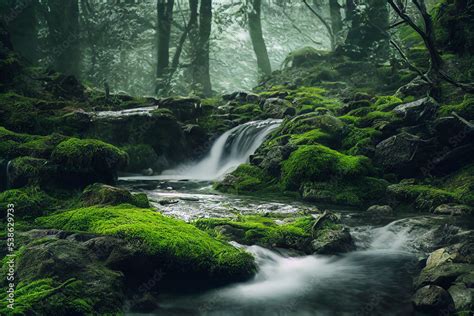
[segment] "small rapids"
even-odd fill
[[[249,158],[263,142],[268,135],[280,125],[281,120],[265,120],[263,121],[254,121],[243,124],[231,129],[223,134],[216,140],[207,156],[197,163],[184,164],[174,169],[164,171],[161,176],[168,179],[174,179],[213,180],[219,178],[239,165],[248,161]]]
[[[412,247],[416,244],[423,244],[430,234],[432,227],[422,224],[430,219],[418,218],[398,220],[379,228],[368,228],[365,232],[361,230],[354,235],[359,250],[339,256],[322,256],[318,255],[300,256],[292,256],[282,251],[278,252],[256,246],[244,247],[257,258],[259,272],[252,280],[200,294],[188,296],[162,296],[159,314],[168,315],[184,314],[189,315],[338,315],[409,315],[412,307],[410,303],[412,279],[419,267],[418,254]]]

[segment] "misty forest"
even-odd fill
[[[0,315],[223,315],[237,316],[298,315],[474,315],[474,0],[0,0]]]

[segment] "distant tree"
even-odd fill
[[[156,94],[167,84],[165,83],[169,70],[170,52],[170,46],[171,30],[173,19],[174,0],[158,0],[157,3],[157,62],[156,77],[157,77]]]
[[[266,45],[264,39],[262,31],[261,18],[261,0],[249,0],[248,5],[247,12],[249,31],[254,51],[257,59],[257,63],[260,74],[265,75],[271,75],[271,66]]]
[[[79,16],[79,9],[78,0],[47,0],[46,3],[47,8],[43,11],[48,28],[48,56],[54,69],[60,72],[77,76],[80,75],[81,54],[80,39]]]
[[[191,44],[191,66],[192,84],[193,90],[206,96],[212,95],[212,88],[210,76],[210,64],[209,60],[210,48],[209,44],[212,24],[212,0],[189,0],[190,10],[190,32],[189,36]]]
[[[336,43],[335,44],[337,45],[339,41],[339,37],[341,32],[343,28],[341,12],[341,7],[339,4],[338,0],[329,0],[329,5],[331,21],[331,26],[333,34],[335,38]]]
[[[22,1],[4,0],[5,2],[0,5],[2,16],[7,27],[14,49],[19,53],[27,60],[32,63],[36,63],[39,57],[38,38],[38,19],[37,15],[38,7],[38,0]]]

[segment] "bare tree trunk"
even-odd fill
[[[170,46],[171,28],[173,17],[174,0],[157,0],[157,64],[156,75],[157,79],[156,92],[157,93],[162,89],[164,84],[163,81],[166,77],[169,70],[169,52]]]
[[[209,62],[209,45],[212,21],[212,4],[211,0],[189,0],[190,8],[190,29],[189,36],[191,44],[191,67],[192,85],[194,90],[206,96],[212,95],[212,89],[210,77]]]
[[[271,65],[268,54],[262,31],[261,18],[261,0],[251,0],[250,2],[251,6],[248,11],[248,15],[249,31],[253,46],[254,51],[256,55],[258,68],[261,75],[271,75]]]
[[[38,51],[38,32],[37,28],[38,24],[37,15],[38,4],[37,0],[30,1],[21,2],[15,1],[9,1],[12,3],[8,3],[8,7],[20,13],[16,15],[12,14],[13,19],[7,20],[8,24],[7,24],[10,35],[11,41],[15,50],[23,56],[27,60],[33,64],[37,62],[39,52]]]
[[[55,70],[67,74],[76,76],[80,76],[80,63],[81,59],[80,44],[79,11],[78,0],[48,0],[47,4],[49,8],[46,18],[49,31],[50,57],[52,64]]]
[[[332,32],[333,32],[335,38],[336,44],[336,46],[339,38],[339,35],[342,30],[342,24],[341,7],[338,2],[338,0],[329,0],[330,11],[331,21]]]

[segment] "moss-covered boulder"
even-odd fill
[[[35,186],[31,187],[24,187],[26,188],[8,190],[0,193],[0,213],[3,219],[5,217],[8,204],[14,204],[15,216],[20,218],[25,217],[36,217],[45,214],[49,211],[54,210],[57,205],[57,201],[39,188]]]
[[[74,186],[81,186],[96,182],[112,183],[116,178],[118,169],[126,167],[128,157],[125,152],[111,145],[98,140],[84,140],[72,138],[60,143],[54,150],[51,156],[51,162],[57,165],[57,173],[61,175],[62,181],[65,185]]]
[[[18,188],[23,187],[29,185],[38,185],[45,182],[48,176],[47,173],[47,160],[29,157],[20,157],[14,159],[10,161],[8,168],[8,188]]]
[[[346,228],[340,224],[338,217],[334,214],[330,214],[326,212],[315,216],[308,216],[282,214],[278,215],[255,215],[239,216],[236,218],[219,218],[199,219],[193,223],[197,227],[220,239],[236,241],[242,244],[249,245],[258,245],[269,248],[281,248],[297,250],[309,254],[313,253],[332,254],[354,250],[354,245],[351,236]]]
[[[146,208],[150,207],[146,194],[136,194],[132,195],[129,191],[123,188],[119,188],[104,184],[96,183],[85,188],[81,196],[82,203],[86,206],[99,205],[116,205],[125,204],[125,203],[134,205],[138,207]]]
[[[96,260],[83,244],[75,241],[50,237],[37,239],[25,245],[16,252],[16,275],[19,282],[16,287],[14,310],[1,306],[0,312],[5,315],[70,315],[105,314],[121,313],[124,300],[124,291],[122,274],[106,268]],[[0,274],[5,277],[9,266],[8,259],[2,261]],[[6,289],[6,278],[2,276],[1,288]]]
[[[268,177],[263,170],[256,166],[249,164],[241,164],[235,171],[230,174],[226,175],[223,180],[215,184],[215,188],[220,191],[225,192],[237,194],[242,193],[249,192],[253,192],[265,189],[267,185]]]
[[[324,146],[320,145],[306,145],[300,147],[290,155],[289,159],[283,163],[282,174],[282,182],[285,188],[289,189],[298,190],[302,184],[306,182],[327,180],[328,177],[334,177],[357,178],[368,174],[371,169],[371,164],[369,158],[362,156],[348,156]]]
[[[136,249],[140,251],[147,260],[143,260],[148,264],[143,269],[149,271],[155,269],[161,269],[165,274],[168,280],[180,281],[191,287],[193,281],[206,280],[208,284],[222,283],[245,279],[253,275],[255,271],[255,264],[252,256],[245,252],[225,243],[214,239],[206,233],[199,230],[195,227],[182,221],[164,216],[151,210],[141,209],[126,204],[113,207],[108,206],[77,209],[38,219],[37,223],[43,227],[60,229],[68,231],[79,231],[116,236],[136,245]]]

